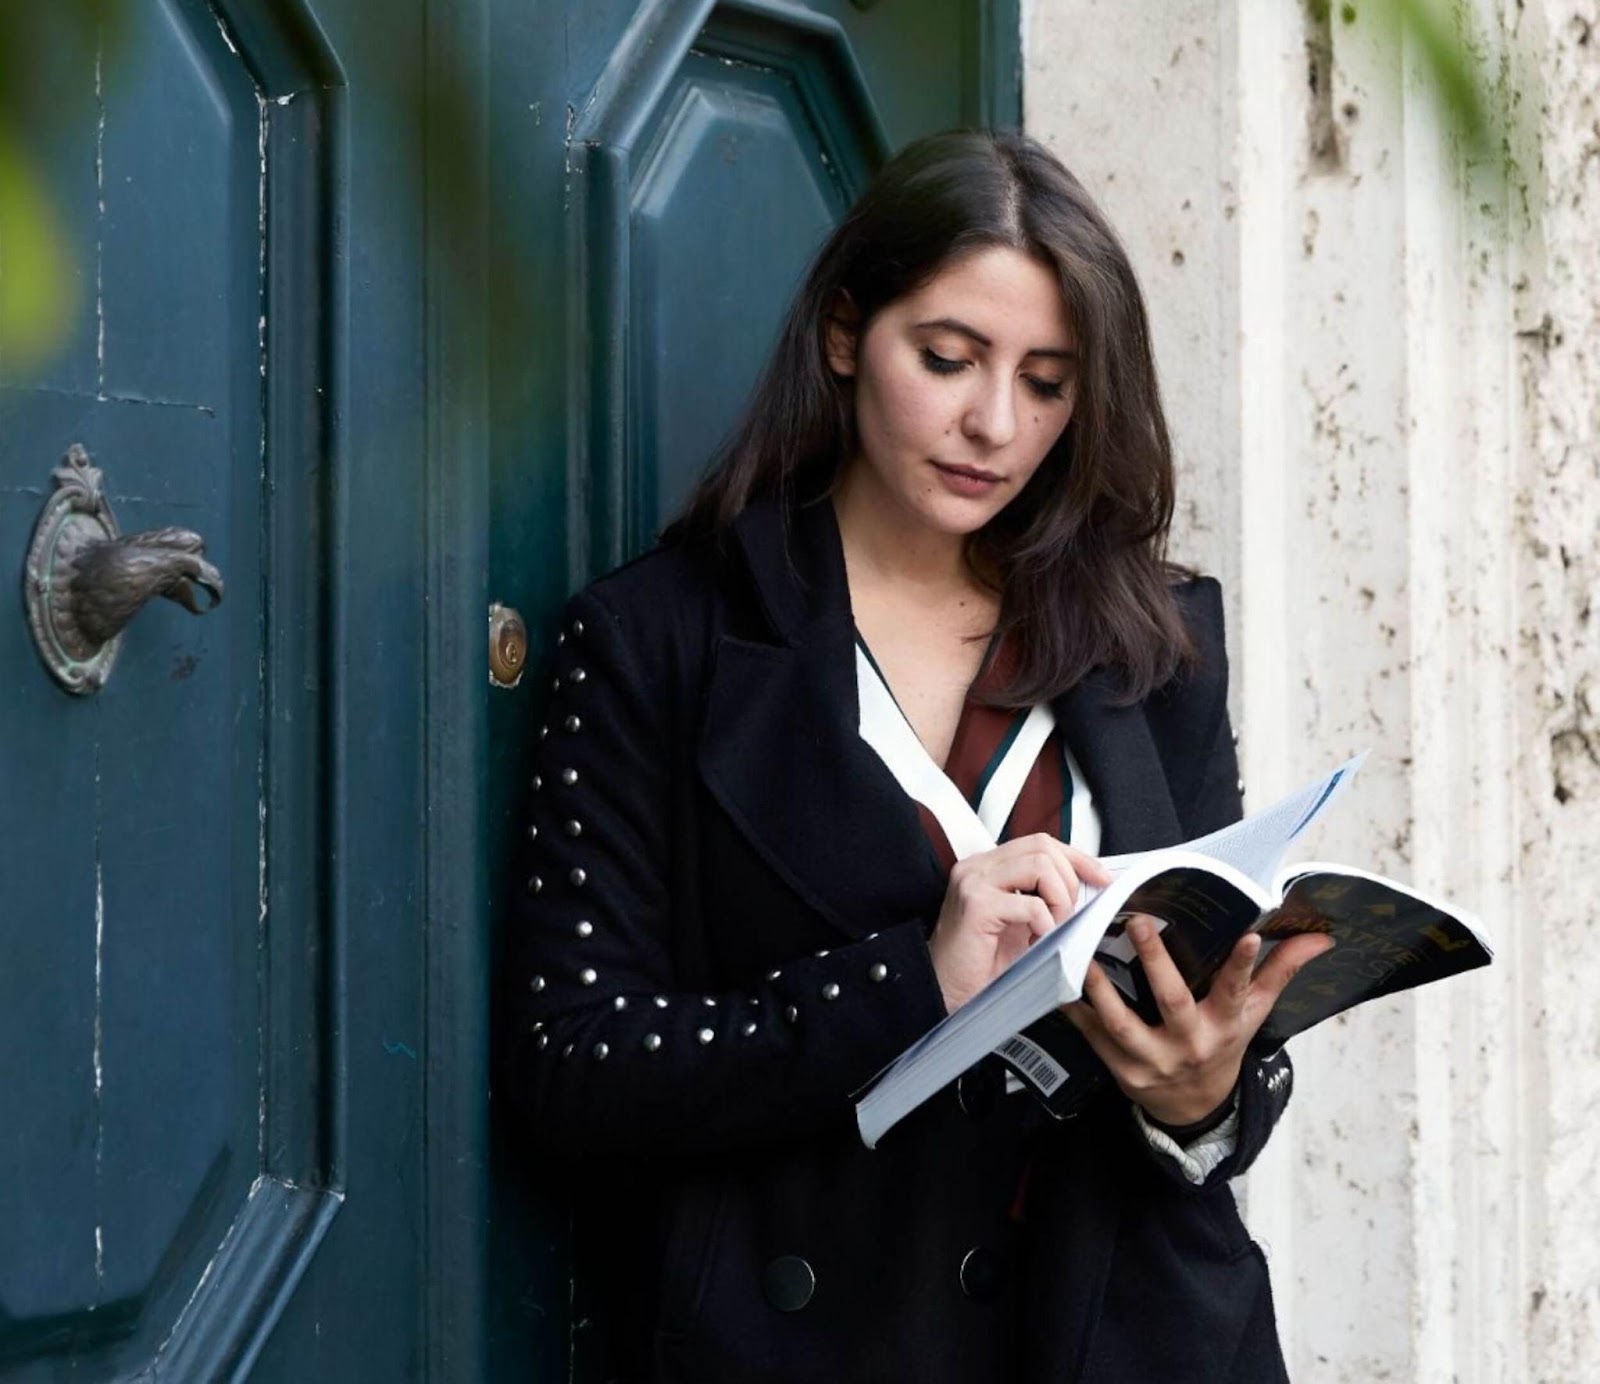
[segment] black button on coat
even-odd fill
[[[1257,1156],[1290,1093],[1288,1057],[1250,1055],[1242,1077],[1238,1149],[1201,1189],[1141,1138],[1127,1101],[1109,1084],[1085,1113],[1058,1124],[1025,1093],[982,1099],[981,1078],[948,1087],[868,1150],[857,1135],[850,1095],[945,1014],[927,945],[946,885],[912,803],[858,732],[853,623],[837,526],[828,500],[788,511],[767,499],[741,513],[726,544],[658,547],[592,584],[569,601],[546,673],[545,707],[503,968],[500,1098],[513,1105],[543,1164],[537,1175],[575,1208],[579,1378],[719,1384],[1137,1381],[1279,1381],[1283,1376],[1265,1264],[1225,1184]],[[1109,681],[1092,674],[1053,709],[1096,797],[1105,854],[1169,845],[1237,820],[1241,807],[1228,713],[1220,590],[1209,577],[1175,588],[1203,656],[1202,668],[1131,708],[1111,706]]]

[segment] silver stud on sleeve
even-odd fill
[[[822,987],[821,993],[823,998],[830,1001],[838,998],[840,992],[840,988],[838,984],[833,982],[829,982]]]
[[[530,981],[530,988],[533,993],[539,993],[543,991],[546,985],[545,978],[541,975],[534,975]]]
[[[549,728],[547,724],[540,727],[539,736],[541,740],[547,738],[549,733]]]
[[[536,842],[538,838],[538,828],[536,824],[529,824],[527,832],[529,842]]]
[[[775,981],[781,976],[781,968],[776,968],[767,973],[766,979],[770,981]]]
[[[537,1047],[541,1050],[547,1048],[549,1040],[549,1034],[542,1032],[538,1034]]]
[[[564,725],[565,730],[570,733],[575,733],[581,728],[581,722],[579,717],[575,715],[570,715],[565,718]]]
[[[537,875],[532,875],[527,882],[527,890],[529,894],[536,895],[541,892],[543,886],[543,882],[541,877]]]
[[[626,996],[619,995],[613,998],[613,1010],[620,1012],[626,1010],[628,1006],[628,1000]]]
[[[563,1047],[561,1054],[563,1059],[570,1059],[574,1050],[574,1043],[570,1042]]]
[[[542,789],[542,776],[535,774],[532,779],[531,784],[533,790],[537,792]]]
[[[568,676],[568,680],[575,684],[582,684],[586,679],[586,674],[584,669],[577,667],[572,670]]]
[[[718,1001],[713,997],[709,996],[705,996],[703,999],[703,1004],[708,1007],[715,1007]]]
[[[888,974],[888,968],[883,962],[877,962],[870,967],[868,973],[869,980],[873,982],[880,982],[886,979]]]
[[[581,939],[589,938],[593,933],[593,924],[588,920],[580,920],[576,925],[575,931],[577,936]]]
[[[584,968],[579,975],[580,983],[586,986],[591,986],[597,981],[597,972],[592,968]]]
[[[571,819],[566,822],[565,827],[566,833],[571,837],[575,838],[581,835],[583,827],[580,821],[576,819]]]
[[[829,949],[824,948],[814,953],[815,957],[819,959],[824,958],[829,955]]]
[[[713,1039],[715,1035],[713,1030],[709,1028],[701,1028],[697,1033],[697,1039],[703,1045],[709,1044]]]
[[[557,633],[556,642],[558,647],[565,644],[566,637],[565,631]]]
[[[568,767],[562,770],[561,776],[561,780],[563,784],[569,787],[575,785],[578,779],[577,771],[574,768]]]
[[[604,1060],[607,1056],[609,1052],[609,1046],[603,1041],[596,1043],[593,1049],[593,1055],[596,1060]]]
[[[581,619],[574,619],[572,629],[573,635],[581,637],[584,631],[584,626]]]
[[[668,1007],[668,1000],[666,996],[662,995],[658,995],[654,997],[654,1003],[657,1008],[664,1009]]]
[[[796,1006],[790,1004],[785,1011],[785,1016],[788,1022],[792,1024],[796,1023],[798,1019],[798,1010]]]
[[[659,1034],[651,1032],[645,1035],[643,1042],[643,1046],[646,1051],[653,1052],[657,1051],[661,1045],[661,1039]]]
[[[747,1037],[755,1034],[758,1027],[757,1023],[753,1021],[747,1021],[742,1027],[742,1033]]]
[[[576,887],[581,887],[586,882],[587,876],[585,871],[580,867],[574,867],[569,873],[570,882]]]

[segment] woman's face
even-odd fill
[[[846,462],[850,483],[899,508],[905,519],[952,536],[978,530],[1020,493],[1064,430],[1073,409],[1077,342],[1053,267],[1008,247],[990,247],[969,253],[947,266],[925,286],[881,309],[858,340],[853,331],[854,306],[842,297],[827,334],[829,363],[837,373],[853,376],[860,453]]]

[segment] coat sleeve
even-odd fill
[[[1202,578],[1190,585],[1183,605],[1200,649],[1200,675],[1196,687],[1203,690],[1194,772],[1185,780],[1190,789],[1178,806],[1186,840],[1192,839],[1237,822],[1243,815],[1242,783],[1236,745],[1228,710],[1228,669],[1221,588],[1214,578]],[[1293,1083],[1292,1065],[1285,1050],[1272,1051],[1254,1041],[1245,1052],[1238,1085],[1239,1117],[1235,1149],[1211,1171],[1202,1187],[1244,1174],[1260,1153],[1287,1104]],[[1155,1149],[1139,1130],[1130,1110],[1127,1123],[1138,1147],[1161,1176],[1181,1186],[1193,1187],[1174,1160]]]
[[[736,1148],[854,1125],[851,1094],[946,1013],[920,919],[900,920],[871,937],[787,961],[741,989],[712,994],[685,991],[674,969],[673,871],[690,864],[672,859],[670,817],[683,785],[673,783],[676,743],[696,733],[673,704],[672,677],[641,672],[661,658],[639,655],[637,633],[593,586],[566,605],[534,767],[508,915],[503,1042],[511,1098],[534,1139],[560,1154],[635,1153],[664,1157]]]

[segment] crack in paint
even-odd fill
[[[96,153],[97,220],[95,258],[97,341],[97,394],[103,398],[105,387],[105,318],[103,284],[105,216],[104,171],[104,148],[106,124],[106,112],[103,83],[103,24],[97,27],[94,81],[97,112]]]
[[[262,639],[258,647],[257,712],[260,722],[257,729],[258,857],[257,982],[258,1100],[258,1168],[266,1170],[268,1134],[268,1040],[266,1017],[268,1002],[267,919],[269,911],[266,740],[268,732],[268,701],[267,646],[271,626],[268,575],[271,570],[270,523],[258,527],[259,614]],[[268,367],[268,228],[270,107],[264,93],[258,88],[258,323],[260,437],[258,444],[259,493],[264,513],[270,513],[270,489],[268,480],[267,423],[269,400]],[[288,106],[289,96],[278,99],[278,106]]]
[[[8,383],[0,387],[0,393],[30,393],[64,398],[90,400],[97,402],[179,409],[198,412],[209,418],[216,418],[216,410],[210,406],[178,400],[154,399],[136,396],[107,394],[102,387],[92,394],[81,390],[73,390],[47,386],[17,385]]]
[[[93,1090],[95,1130],[94,1143],[94,1179],[96,1308],[104,1296],[105,1279],[103,1226],[102,1219],[104,1134],[103,995],[104,909],[102,843],[102,819],[100,744],[97,732],[94,743],[94,773],[95,795],[94,828],[95,932],[94,955]]]
[[[240,56],[240,51],[235,43],[221,14],[212,8],[213,17],[224,43],[235,56]]]

